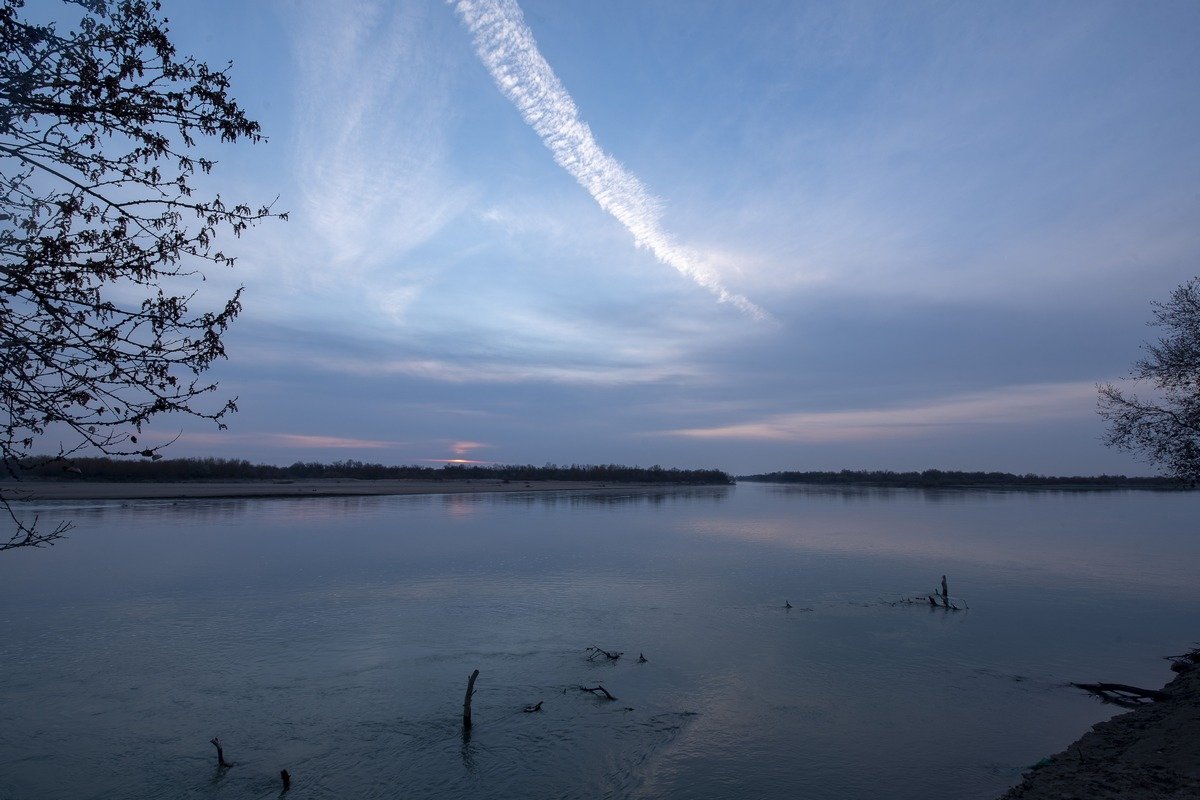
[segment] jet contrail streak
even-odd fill
[[[720,302],[727,302],[758,319],[768,318],[765,312],[746,297],[729,291],[698,254],[679,244],[660,226],[660,205],[637,177],[599,147],[587,124],[580,119],[576,105],[539,50],[515,0],[449,0],[472,33],[477,53],[501,91],[515,106],[553,154],[554,159],[590,193],[602,209],[626,226],[638,246],[646,248],[662,263],[677,270],[717,296]]]

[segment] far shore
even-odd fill
[[[547,492],[638,492],[675,491],[681,489],[715,488],[722,485],[655,483],[611,483],[591,481],[420,480],[394,479],[368,480],[333,478],[333,479],[216,481],[145,482],[57,481],[0,481],[0,489],[13,501],[112,500],[130,500],[145,499],[172,500],[214,498],[269,498],[484,493]]]

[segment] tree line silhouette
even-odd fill
[[[328,463],[299,461],[287,466],[256,464],[244,459],[196,458],[141,460],[100,457],[74,457],[68,462],[53,458],[31,460],[21,466],[22,478],[69,480],[126,481],[161,481],[344,479],[378,480],[385,479],[529,481],[537,480],[714,485],[728,485],[734,482],[730,474],[714,469],[687,470],[660,466],[642,467],[613,464],[601,465],[504,465],[448,464],[439,467],[412,465],[396,466],[345,460]]]
[[[1140,488],[1180,488],[1188,485],[1174,477],[1129,477],[1122,475],[1078,476],[1047,476],[1035,474],[1016,474],[1004,472],[970,472],[930,469],[922,471],[898,472],[888,470],[786,471],[739,476],[737,480],[757,482],[797,483],[836,485],[859,485],[891,487],[937,487],[956,488],[989,487]]]

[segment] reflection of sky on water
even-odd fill
[[[54,550],[0,557],[0,706],[0,797],[262,796],[283,764],[313,797],[378,796],[380,788],[407,797],[523,796],[905,798],[995,796],[1029,764],[1073,739],[1108,710],[1060,688],[1065,681],[1097,677],[1145,686],[1168,678],[1159,656],[1193,641],[1197,593],[1178,581],[1197,562],[1190,532],[1198,497],[1124,492],[1100,495],[972,493],[947,502],[906,490],[848,500],[842,494],[786,493],[747,484],[731,489],[608,495],[535,494],[111,503],[69,509],[79,527]],[[963,614],[877,602],[932,587],[943,571],[972,607]],[[244,765],[216,786],[208,780],[213,732],[221,732]],[[463,683],[472,668],[482,669],[475,702],[476,729],[465,751],[458,730]],[[617,663],[587,662],[589,644],[627,652]],[[610,705],[577,690],[599,681],[620,698]],[[953,748],[928,747],[930,731],[957,743]],[[524,715],[521,706],[545,700],[543,714]],[[1120,584],[1107,577],[1117,563],[1128,568]]]
[[[1001,568],[1014,580],[1027,584],[1053,579],[1116,590],[1139,591],[1151,588],[1193,593],[1195,564],[1200,563],[1200,537],[1194,536],[1192,527],[1200,502],[1198,493],[1119,490],[1105,492],[913,489],[861,487],[798,487],[767,485],[759,490],[783,502],[760,507],[776,512],[731,520],[712,518],[694,523],[697,533],[834,553],[899,556],[920,559],[933,557],[964,564]]]

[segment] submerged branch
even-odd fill
[[[591,693],[598,695],[602,694],[604,698],[610,701],[615,701],[617,698],[601,685],[589,688],[582,685],[578,687],[580,691]]]

